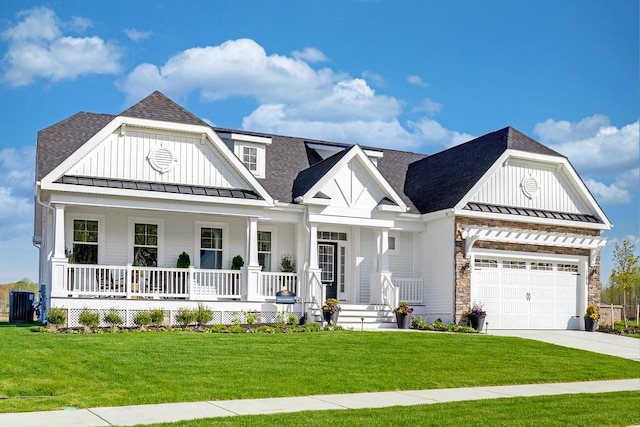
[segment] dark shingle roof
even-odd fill
[[[533,217],[566,220],[581,222],[596,223],[603,223],[603,221],[593,215],[569,213],[536,209],[485,204],[483,203],[470,202],[462,209],[479,212],[496,213],[511,215],[528,216]]]
[[[563,157],[562,155],[539,143],[511,127],[507,127],[430,156],[409,165],[404,190],[408,197],[413,201],[420,213],[427,213],[452,208],[460,201],[502,154],[505,150],[509,149]]]
[[[80,112],[64,120],[46,128],[38,132],[37,145],[36,180],[40,180],[77,150],[86,142],[116,117],[112,115]]]
[[[300,172],[297,176],[293,183],[292,194],[293,199],[306,193],[314,185],[349,152],[348,148],[343,150]]]
[[[157,90],[119,115],[123,116],[146,119],[197,125],[209,126],[208,124],[185,109]]]

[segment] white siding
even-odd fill
[[[428,322],[440,318],[445,322],[452,322],[454,305],[454,221],[450,219],[441,219],[428,223],[426,233],[421,233],[420,238],[424,239],[425,251],[423,255],[416,254],[417,262],[424,266],[425,298],[427,316]]]
[[[128,129],[123,137],[118,133],[112,134],[65,174],[72,175],[98,177],[129,180],[171,183],[223,188],[250,188],[241,176],[236,173],[220,152],[208,141],[203,144],[199,137],[181,135],[175,133],[145,132]],[[176,161],[172,169],[164,173],[159,172],[152,168],[148,160],[151,149],[163,147],[172,152]]]
[[[336,176],[321,189],[320,191],[331,198],[331,206],[336,207],[347,207],[354,210],[354,214],[358,211],[370,212],[379,202],[383,198],[385,194],[377,184],[374,178],[365,168],[359,159],[355,158],[348,165],[348,166],[337,172]],[[360,212],[357,216],[363,215]]]
[[[400,232],[390,232],[388,235],[396,237],[396,251],[389,251],[389,267],[394,277],[411,278],[412,276],[412,239],[410,233]]]
[[[579,192],[572,186],[566,176],[554,166],[537,163],[511,160],[505,165],[498,169],[472,199],[472,201],[481,203],[565,212],[586,214],[590,213],[585,204],[579,196]],[[538,182],[539,190],[533,198],[526,197],[521,188],[521,182],[528,177],[532,177]]]

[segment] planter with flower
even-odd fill
[[[340,305],[338,300],[334,298],[328,298],[322,307],[323,315],[324,320],[331,325],[336,325],[338,320],[338,316],[341,309]]]
[[[403,301],[399,303],[398,307],[395,310],[396,320],[398,329],[408,329],[411,323],[411,314],[413,313],[413,309],[408,303]]]
[[[487,313],[483,308],[483,304],[475,301],[471,308],[467,314],[471,327],[478,331],[482,331]]]
[[[598,325],[599,314],[596,307],[592,302],[587,307],[586,312],[584,316],[585,326],[586,331],[594,332]]]

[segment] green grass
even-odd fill
[[[380,391],[629,378],[639,377],[638,362],[515,338],[469,334],[344,332],[264,335],[241,335],[174,332],[103,334],[48,334],[31,332],[31,327],[0,326],[0,412],[14,412],[59,409],[66,406],[79,408],[173,402]]]
[[[547,427],[560,426],[627,426],[640,423],[640,393],[619,392],[615,393],[589,394],[585,395],[580,394],[483,400],[402,407],[350,410],[310,411],[294,413],[194,420],[175,423],[156,424],[146,427],[204,427],[214,426],[255,427],[268,426],[291,427],[303,425],[307,427],[345,426],[354,427],[419,425],[424,426],[455,427],[467,425],[494,426],[543,426]]]

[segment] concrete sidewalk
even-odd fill
[[[489,329],[488,335],[516,337],[535,340],[571,348],[579,349],[633,360],[640,361],[640,339],[611,334],[573,330],[493,330]]]
[[[584,393],[596,393],[620,391],[640,391],[640,379],[621,380],[482,387],[346,394],[297,397],[215,401],[97,408],[77,410],[0,414],[0,426],[22,427],[53,426],[78,427],[148,424],[240,415],[256,415],[313,410],[330,410],[376,408],[440,403],[472,400]]]

